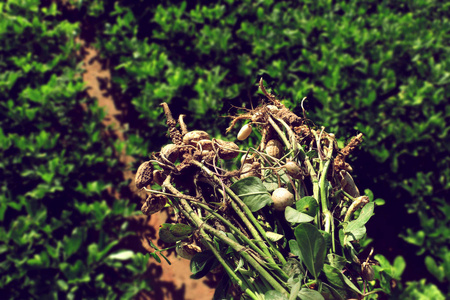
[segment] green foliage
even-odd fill
[[[218,266],[218,262],[215,257],[211,251],[205,251],[195,255],[192,259],[190,263],[190,268],[192,273],[191,278],[195,279],[199,279],[207,275],[213,268]]]
[[[164,223],[166,224],[162,224],[159,230],[159,235],[161,240],[167,243],[172,243],[186,239],[188,236],[192,234],[193,230],[190,226],[183,224],[170,224]]]
[[[243,202],[247,205],[252,212],[255,212],[259,210],[268,205],[273,204],[273,201],[270,195],[267,191],[263,183],[260,178],[251,176],[246,178],[245,178],[238,181],[229,187],[237,194],[237,196],[241,198]]]
[[[432,284],[427,284],[425,279],[422,280],[414,282],[407,282],[406,285],[407,285],[403,293],[399,297],[398,299],[405,299],[424,300],[433,299],[442,300],[447,299],[437,287],[436,285]]]
[[[314,218],[311,216],[301,212],[293,208],[288,206],[285,211],[285,217],[288,222],[294,223],[298,223],[311,222]]]
[[[375,259],[379,262],[380,266],[374,266],[376,275],[375,277],[380,280],[381,286],[384,290],[392,294],[394,299],[415,299],[419,300],[434,299],[447,299],[435,284],[426,283],[425,279],[418,281],[410,282],[406,282],[406,287],[403,287],[403,285],[400,281],[401,276],[405,269],[406,265],[404,259],[400,256],[396,257],[392,265],[389,262],[383,255],[376,255]]]
[[[128,201],[115,199],[107,193],[108,188],[121,188],[127,185],[119,175],[123,168],[117,157],[118,149],[124,145],[107,137],[101,122],[105,114],[94,102],[84,97],[84,87],[76,51],[79,47],[74,41],[79,32],[79,24],[63,20],[55,2],[46,7],[37,0],[0,2],[0,100],[0,231],[0,288],[3,299],[38,299],[115,297],[120,295],[128,299],[142,289],[148,288],[146,282],[138,276],[145,271],[145,263],[149,257],[129,251],[121,251],[120,240],[129,234],[127,218],[134,214],[135,206]],[[135,281],[129,284],[132,277]]]
[[[297,226],[294,232],[301,256],[300,256],[302,261],[306,266],[310,273],[317,279],[320,272],[323,267],[327,249],[325,244],[325,240],[319,231],[314,225],[308,223],[304,223]]]

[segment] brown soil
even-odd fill
[[[173,251],[169,253],[165,253],[172,264],[170,266],[165,260],[158,264],[152,257],[149,262],[148,270],[152,291],[148,293],[141,293],[138,298],[141,299],[193,300],[206,300],[212,299],[214,292],[213,288],[216,284],[214,280],[208,279],[194,280],[190,278],[190,273],[189,261],[176,257]],[[99,106],[104,107],[106,112],[106,116],[103,122],[106,126],[112,126],[117,137],[122,140],[124,139],[123,132],[119,119],[122,114],[120,110],[116,108],[113,97],[107,91],[110,86],[110,80],[111,76],[108,68],[103,67],[97,58],[97,51],[91,47],[84,45],[82,53],[85,53],[83,60],[86,71],[83,75],[83,79],[87,85],[87,92],[89,96],[98,99]],[[167,214],[163,213],[158,213],[147,219],[144,215],[140,217],[144,223],[142,234],[152,237],[152,242],[157,246],[158,232],[159,226],[165,222],[167,218]],[[120,160],[127,165],[134,161],[132,157],[128,157],[122,153]],[[129,170],[124,173],[124,179],[134,178],[134,174]],[[134,188],[134,182],[132,182],[131,188]]]

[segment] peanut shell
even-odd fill
[[[252,162],[254,163],[245,163],[242,168],[241,172],[240,179],[241,179],[253,176],[261,178],[259,177],[261,177],[260,172],[261,174],[261,164],[257,162]]]
[[[296,162],[290,161],[288,161],[284,166],[284,167],[286,170],[287,174],[296,179],[300,179],[302,175],[302,172],[299,166]]]
[[[244,140],[251,134],[252,130],[252,126],[249,124],[245,124],[240,130],[237,136],[237,139],[242,141],[243,140]]]
[[[197,143],[197,148],[202,150],[203,151],[207,150],[211,150],[213,149],[213,145],[211,140],[206,140],[207,139],[203,140],[199,140]]]
[[[218,147],[219,149],[218,153],[220,158],[225,160],[232,159],[238,156],[239,152],[238,153],[239,148],[236,144],[232,142],[219,140],[215,140],[216,144],[215,143],[215,147]]]
[[[154,194],[150,194],[143,205],[142,206],[141,210],[143,214],[148,215],[148,216],[160,211],[164,208],[167,202],[167,198],[163,195]]]
[[[147,161],[141,164],[138,169],[135,176],[135,184],[138,189],[141,189],[147,185],[150,184],[153,178],[153,167],[151,163]]]
[[[184,144],[196,146],[196,142],[200,141],[201,140],[209,140],[210,138],[209,134],[207,132],[198,130],[193,130],[195,131],[191,131],[184,135],[183,140],[183,142]]]
[[[176,245],[176,251],[177,255],[185,259],[191,260],[197,253],[201,252],[201,248],[196,245],[187,243],[185,242],[181,242]]]
[[[273,157],[278,159],[282,157],[284,155],[284,151],[281,142],[275,139],[273,139],[268,141],[266,147],[265,152],[269,155]]]
[[[372,267],[369,263],[364,262],[361,266],[361,274],[363,279],[367,281],[371,281],[374,280],[374,271]]]
[[[159,185],[162,186],[163,183],[166,177],[161,170],[154,170],[153,173],[153,181]]]
[[[164,157],[173,163],[178,159],[179,153],[179,149],[176,145],[172,144],[168,144],[164,146],[163,146],[160,152]]]
[[[274,203],[274,209],[280,211],[284,211],[288,205],[289,206],[290,206],[294,204],[294,195],[286,189],[284,188],[277,188],[272,194],[272,199]]]

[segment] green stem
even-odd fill
[[[264,252],[254,243],[236,227],[230,222],[226,219],[203,203],[196,203],[194,204],[204,209],[224,223],[224,224],[228,226],[232,233],[236,234],[246,243],[262,257],[267,260],[269,260],[268,259],[265,252]]]
[[[228,186],[224,186],[226,192],[234,202],[232,200],[231,203],[232,207],[241,218],[252,234],[255,237],[256,241],[261,248],[270,258],[272,257],[269,251],[262,240],[261,241],[261,236],[266,240],[270,247],[270,249],[274,251],[277,257],[283,265],[287,262],[286,261],[283,256],[267,237],[264,230],[253,214],[248,207]],[[214,182],[220,186],[222,186],[220,179],[210,170],[201,163],[197,161],[193,160],[192,163],[197,166],[201,168],[207,175],[211,177]],[[272,262],[274,262],[272,258]],[[236,202],[238,205],[237,207]],[[243,211],[242,213],[241,208]]]
[[[308,172],[311,178],[311,181],[313,185],[313,196],[319,205],[320,204],[319,197],[320,192],[319,181],[316,171],[314,169],[310,160],[306,155],[304,163],[306,164]],[[320,228],[320,213],[318,212],[315,217],[314,223]]]
[[[289,139],[292,146],[292,150],[294,151],[294,155],[296,155],[298,152],[298,148],[296,140],[296,136],[294,132],[293,132],[291,128],[285,121],[280,118],[274,117],[274,118],[284,126],[289,136]],[[287,148],[291,149],[290,147]]]
[[[355,201],[350,205],[344,218],[344,223],[345,223],[349,222],[351,217],[353,214],[358,208],[359,207],[368,203],[369,202],[369,198],[366,196],[362,196],[355,198]],[[344,226],[346,226],[345,224]]]
[[[328,169],[330,165],[330,160],[327,160],[324,165],[320,178],[319,182],[320,190],[320,197],[322,209],[322,213],[326,214],[330,213],[328,207],[327,208],[328,196],[328,192],[326,184],[326,175],[328,171]]]
[[[330,143],[327,155],[325,159],[320,161],[321,167],[321,171],[319,183],[320,187],[320,196],[322,211],[325,217],[325,231],[331,234],[332,238],[332,250],[334,254],[335,248],[334,229],[335,229],[333,217],[331,213],[328,208],[328,189],[326,183],[326,179],[327,175],[331,162],[331,157],[333,149],[333,144],[331,140]],[[316,137],[317,139],[317,134]]]
[[[200,229],[201,233],[204,238],[204,241],[215,256],[218,261],[222,265],[229,276],[236,284],[240,286],[240,287],[251,299],[256,300],[261,300],[259,299],[261,298],[254,294],[253,289],[250,289],[245,279],[241,279],[238,274],[236,274],[227,261],[223,259],[219,252],[215,248],[213,245],[212,241],[210,239],[206,234],[203,229]]]
[[[282,254],[278,251],[277,247],[268,239],[266,235],[266,231],[264,230],[251,211],[248,207],[230,188],[226,187],[226,190],[228,194],[233,200],[237,202],[239,206],[243,209],[246,215],[250,220],[269,245],[271,250],[274,251],[275,254],[282,264],[283,266],[286,262],[286,261]],[[268,248],[265,246],[263,241],[261,241],[261,242],[264,246],[263,250]],[[232,206],[235,205],[232,201]],[[268,255],[271,257],[269,252]]]
[[[274,289],[284,294],[284,295],[288,295],[286,291],[283,287],[274,277],[270,275],[268,271],[262,267],[260,263],[256,260],[248,253],[248,249],[222,234],[219,231],[205,223],[198,217],[190,206],[185,199],[179,199],[180,202],[184,209],[190,217],[195,223],[197,227],[209,232],[225,243],[238,253],[263,277],[267,280]]]
[[[288,149],[291,149],[291,145],[289,141],[284,133],[271,117],[268,117],[268,120],[269,122],[281,138],[283,141],[285,145]]]
[[[264,293],[258,285],[258,284],[255,279],[247,276],[243,274],[242,275],[243,279],[246,281],[247,285],[252,287],[252,291],[254,291],[255,292],[257,297],[262,300],[263,298],[264,300],[263,296],[259,296],[261,295],[264,295]]]

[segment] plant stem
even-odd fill
[[[270,249],[274,251],[277,257],[283,265],[287,262],[286,261],[283,256],[267,237],[264,230],[253,214],[248,207],[228,186],[224,186],[226,192],[234,202],[232,200],[231,203],[232,207],[241,218],[250,231],[257,241],[256,241],[261,248],[270,258],[272,257],[269,251],[261,239],[261,235],[265,239],[270,246]],[[197,161],[193,160],[192,163],[197,166],[201,168],[207,175],[211,177],[214,182],[220,186],[221,186],[221,182],[219,178],[211,171],[201,163]],[[239,207],[235,204],[237,203]],[[272,262],[274,262],[272,258]]]
[[[229,276],[237,285],[239,285],[242,290],[249,295],[250,298],[254,300],[261,300],[258,296],[254,294],[253,289],[250,289],[245,279],[241,279],[238,274],[237,275],[225,259],[224,260],[220,254],[214,246],[211,240],[204,231],[205,230],[201,229],[201,234],[205,242],[209,248],[213,253],[221,265],[222,265]]]
[[[235,233],[264,259],[268,262],[268,266],[278,271],[279,275],[283,280],[287,280],[289,278],[283,270],[273,261],[272,257],[268,258],[267,253],[266,253],[256,246],[256,244],[242,233],[239,229],[232,224],[226,219],[216,212],[204,204],[202,203],[195,203],[195,205],[199,206],[206,210],[216,217],[220,220],[231,229],[232,233]]]
[[[293,132],[291,128],[282,118],[273,117],[284,126],[289,136],[289,140],[292,146],[292,150],[294,151],[294,155],[296,155],[298,152],[298,146],[296,140],[296,136],[294,132]],[[291,149],[289,146],[288,149]]]
[[[322,213],[324,214],[325,218],[325,231],[331,234],[332,240],[332,250],[334,254],[335,248],[334,229],[335,229],[333,216],[332,215],[328,208],[328,187],[326,183],[326,179],[328,171],[331,161],[331,157],[333,150],[333,144],[330,140],[328,152],[325,159],[325,163],[324,160],[320,160],[321,166],[321,171],[319,183],[320,187],[320,197],[322,209]],[[317,133],[316,136],[317,139]]]
[[[285,145],[288,149],[291,149],[291,145],[289,141],[284,133],[271,117],[269,115],[268,120],[269,122],[281,138],[283,141]]]
[[[181,204],[187,213],[192,219],[196,223],[197,228],[201,228],[202,230],[206,230],[231,247],[238,253],[263,277],[267,280],[274,289],[286,295],[288,295],[286,291],[283,287],[267,270],[262,267],[260,263],[253,258],[248,252],[247,248],[241,245],[224,235],[214,228],[205,223],[198,217],[190,206],[185,199],[179,199]]]
[[[358,208],[359,207],[369,203],[369,198],[366,196],[361,196],[356,198],[355,199],[355,200],[350,206],[347,211],[346,216],[345,214],[344,221],[345,223],[350,221],[350,219],[353,214]]]
[[[195,203],[195,205],[199,206],[204,209],[224,223],[224,224],[228,226],[232,233],[236,234],[254,250],[265,259],[267,260],[266,252],[265,254],[255,243],[246,236],[236,227],[230,222],[226,219],[203,203]]]

